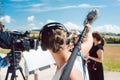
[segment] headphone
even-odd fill
[[[42,44],[42,35],[44,31],[44,30],[49,29],[54,29],[59,28],[55,26],[57,26],[62,27],[67,33],[67,38],[69,36],[69,32],[68,31],[64,25],[58,22],[52,22],[50,23],[49,23],[43,26],[44,27],[40,30],[39,37],[39,41],[41,41],[41,47],[43,51],[46,51],[47,50],[44,44],[43,42]],[[68,41],[67,39],[66,41]]]

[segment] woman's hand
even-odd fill
[[[88,34],[91,30],[91,25],[89,24],[85,24],[85,27],[87,27],[87,32]]]

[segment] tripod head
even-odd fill
[[[7,55],[7,57],[9,60],[10,65],[13,65],[14,61],[14,58],[15,60],[15,64],[19,64],[21,60],[21,53],[23,52],[17,51],[10,51]],[[15,55],[15,58],[14,57]]]

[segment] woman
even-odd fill
[[[63,71],[65,65],[66,65],[69,58],[71,54],[71,53],[68,48],[67,40],[68,34],[67,34],[68,32],[66,28],[61,23],[57,23],[55,22],[53,23],[49,23],[44,26],[41,31],[40,34],[41,45],[42,49],[47,50],[49,50],[51,54],[56,62],[57,66],[57,70],[52,80],[59,80]],[[72,69],[71,72],[69,79],[70,80],[89,80],[87,75],[88,75],[86,71],[86,75],[84,75],[83,70],[82,64],[82,60],[80,56],[77,56],[76,60]],[[86,24],[86,25],[88,29],[87,34],[87,38],[86,42],[85,42],[80,46],[82,47],[81,50],[82,53],[87,54],[92,46],[93,41],[92,37],[91,26],[88,24]]]
[[[103,63],[103,52],[104,54],[103,50],[104,52],[103,46],[104,48],[105,41],[101,34],[98,32],[94,32],[92,33],[93,37],[93,46],[89,52],[88,61],[88,68],[90,80],[104,80],[104,75],[102,61]]]

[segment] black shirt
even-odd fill
[[[90,51],[89,52],[89,56],[93,57],[98,58],[97,52],[99,49],[104,50],[102,45],[101,44],[95,45],[93,43],[93,45]]]

